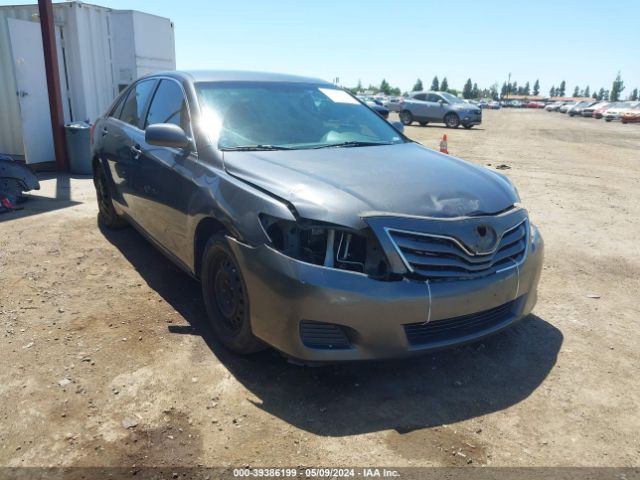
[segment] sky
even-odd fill
[[[461,89],[469,77],[481,88],[506,81],[509,76],[520,85],[540,79],[542,94],[565,79],[569,95],[575,86],[609,89],[619,70],[625,83],[624,97],[640,84],[640,0],[615,0],[609,3],[598,0],[458,0],[454,2],[424,0],[395,2],[371,0],[367,1],[241,0],[228,1],[212,0],[97,0],[91,3],[119,9],[133,9],[171,18],[175,25],[177,69],[236,69],[291,73],[331,80],[338,77],[343,86],[379,84],[383,78],[404,91],[411,89],[418,77],[428,89],[434,76],[447,78],[450,87]],[[36,2],[1,1],[0,5]]]

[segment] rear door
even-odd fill
[[[141,190],[136,206],[138,222],[154,239],[179,258],[184,259],[189,203],[196,188],[194,178],[198,166],[197,153],[193,147],[183,149],[150,145],[145,142],[143,137],[137,146],[141,152],[138,162],[136,174],[140,181]],[[170,123],[181,127],[189,137],[193,139],[188,102],[181,84],[175,79],[165,78],[160,80],[151,101],[145,120],[145,128],[150,125],[162,123]]]
[[[434,93],[428,93],[425,104],[426,106],[426,114],[427,118],[431,121],[443,121],[444,115],[446,108],[439,101],[444,99],[440,96]]]
[[[114,187],[113,198],[126,213],[137,222],[136,204],[143,188],[139,177],[135,176],[140,154],[139,146],[144,139],[144,133],[143,129],[146,108],[157,81],[153,78],[135,83],[124,96],[122,101],[114,109],[107,120],[99,125],[98,131],[93,134],[101,136],[102,150],[101,154],[107,163]]]
[[[411,111],[413,116],[417,119],[422,119],[426,118],[426,107],[425,103],[426,95],[425,93],[414,94],[411,98],[413,99]]]

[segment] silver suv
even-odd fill
[[[482,120],[482,110],[478,107],[459,98],[447,92],[438,92],[429,91],[425,92],[412,92],[409,97],[405,99],[401,105],[401,109],[399,113],[400,120],[406,126],[411,125],[414,121],[418,121],[420,125],[424,126],[431,122],[434,123],[443,123],[449,128],[456,128],[460,125],[468,129],[480,124]]]

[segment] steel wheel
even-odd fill
[[[399,117],[403,125],[408,126],[413,122],[413,118],[411,112],[410,112],[406,110],[400,112]]]
[[[454,113],[447,113],[449,114],[445,115],[444,120],[446,127],[451,128],[456,128],[459,126],[460,122],[458,116]]]
[[[245,354],[251,353],[264,349],[265,345],[253,335],[250,318],[250,302],[242,272],[224,235],[214,235],[207,243],[202,256],[201,281],[203,298],[207,312],[208,318],[217,336],[225,346],[236,353]]]
[[[112,198],[110,192],[107,182],[107,178],[102,166],[97,165],[94,174],[94,183],[96,190],[96,196],[98,205],[100,221],[109,228],[121,228],[127,225],[126,221],[116,212],[112,202]]]
[[[225,327],[232,333],[237,334],[241,329],[245,314],[245,297],[244,288],[236,267],[234,263],[226,253],[220,253],[215,260],[213,286],[213,295],[220,319],[224,322]]]

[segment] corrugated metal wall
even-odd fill
[[[175,69],[175,55],[173,26],[170,20],[153,15],[123,10],[124,15],[105,7],[76,2],[54,4],[55,24],[61,28],[64,45],[64,56],[60,47],[58,51],[62,87],[68,86],[68,97],[63,93],[65,104],[65,120],[87,120],[92,121],[106,110],[118,92],[118,83],[129,83],[144,74],[166,69]],[[37,5],[15,6],[0,6],[0,153],[23,155],[24,151],[19,107],[10,42],[6,18],[14,18],[31,21],[39,21]],[[121,73],[131,72],[126,79],[119,78]],[[119,31],[126,40],[117,39]],[[141,30],[134,34],[135,29]]]
[[[24,150],[18,99],[16,93],[17,89],[15,79],[10,40],[6,18],[13,18],[30,21],[34,20],[33,14],[37,14],[37,9],[30,6],[0,7],[0,149],[0,153],[23,156]]]

